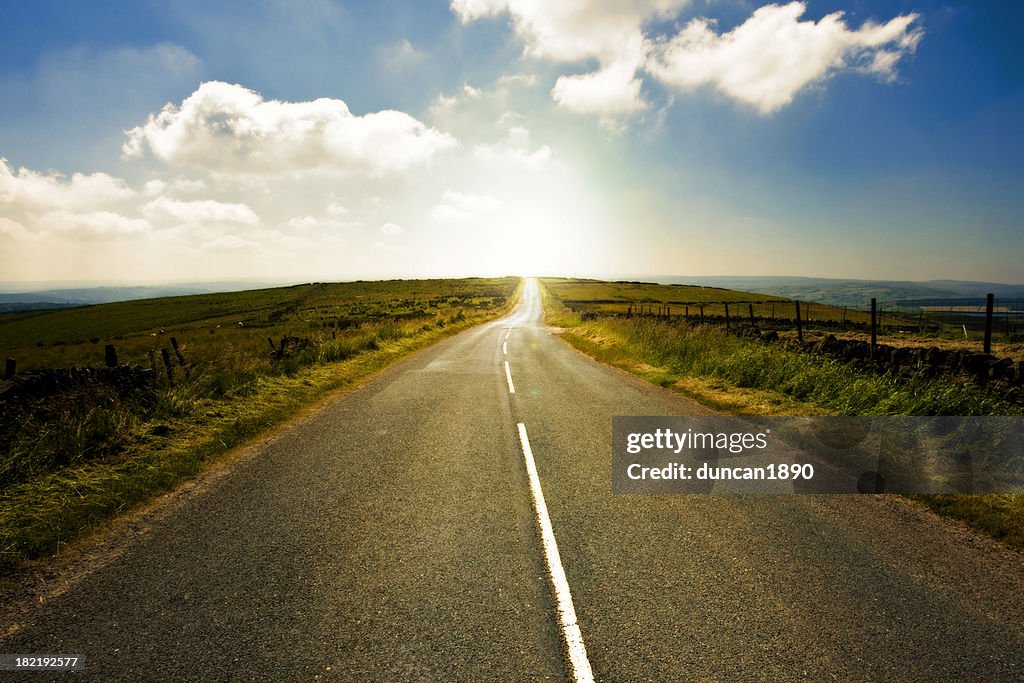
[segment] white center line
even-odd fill
[[[514,395],[515,390],[511,374],[509,362],[506,360],[504,364],[506,376],[509,388],[509,393]]]
[[[561,561],[524,422],[517,424],[532,494],[536,516],[540,529],[545,558],[553,590],[555,594],[560,625],[572,668],[572,680],[576,683],[591,683],[594,679],[577,619],[569,587]]]
[[[504,342],[503,343],[503,352],[506,356],[508,354],[507,345],[507,341],[506,341]]]

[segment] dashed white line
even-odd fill
[[[537,519],[541,534],[546,563],[556,600],[560,627],[572,668],[572,680],[576,683],[591,683],[594,679],[577,619],[569,587],[561,561],[543,494],[533,455],[524,423],[517,423],[521,443],[528,475]]]
[[[509,393],[514,395],[515,390],[511,374],[509,362],[506,360],[504,364],[506,376],[509,388]]]
[[[506,340],[504,343],[503,341],[503,351],[504,355],[508,355],[507,342]]]

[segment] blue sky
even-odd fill
[[[0,239],[1,280],[351,279],[373,277],[516,273],[531,274],[796,275],[900,279],[963,279],[1024,283],[1020,234],[1024,210],[1024,55],[1013,43],[1024,12],[1017,3],[820,1],[775,4],[725,0],[567,0],[561,3],[490,0],[350,3],[309,0],[302,2],[6,2],[0,10]]]

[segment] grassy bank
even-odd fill
[[[564,328],[562,335],[566,341],[594,358],[691,397],[716,410],[733,414],[830,415],[1020,415],[1022,408],[1005,400],[996,389],[980,387],[968,380],[956,377],[929,378],[922,375],[909,377],[858,370],[837,361],[729,334],[715,325],[689,325],[649,318],[579,315],[547,290],[544,295],[547,324]],[[956,519],[1024,551],[1024,495],[948,495],[912,497],[917,501],[944,516]]]
[[[285,290],[266,290],[261,294],[242,293],[248,309],[233,308],[225,322],[245,314],[248,324],[215,326],[208,307],[189,298],[148,302],[154,314],[120,329],[120,346],[139,359],[147,357],[147,346],[172,333],[178,335],[183,353],[190,359],[187,378],[181,366],[173,384],[165,377],[127,392],[99,386],[74,387],[55,396],[21,400],[6,409],[0,426],[5,444],[0,454],[0,571],[9,571],[26,561],[53,553],[105,520],[181,483],[233,448],[289,419],[301,408],[315,403],[341,387],[353,386],[406,355],[461,330],[507,313],[517,295],[518,279],[353,284],[339,287],[317,305],[296,305]],[[34,334],[65,334],[75,324],[102,326],[111,310],[92,307],[59,313],[72,314],[71,323],[62,326],[58,314],[41,325],[37,315],[0,322],[0,339],[23,338],[25,321],[35,325]],[[276,358],[265,338],[287,332],[306,342]],[[65,345],[64,357],[78,359],[93,353],[94,341]],[[9,346],[0,350],[30,357],[29,349]],[[403,295],[415,289],[422,295],[416,302]],[[217,294],[213,308],[231,301]],[[174,329],[165,321],[178,316]],[[89,323],[87,311],[101,321]],[[414,312],[399,310],[399,305],[414,308]]]

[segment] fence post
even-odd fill
[[[803,338],[801,321],[800,306],[800,302],[795,300],[796,322],[798,340],[799,344],[803,342]]]
[[[686,304],[684,311],[684,318],[687,319],[688,319],[689,310],[689,306],[687,305]]]
[[[725,310],[725,322],[727,332],[730,328],[730,323],[729,304],[725,302],[724,306]]]
[[[874,359],[876,344],[877,346],[877,299],[872,297],[871,302],[871,347],[870,351],[872,360]]]
[[[174,385],[173,367],[170,358],[170,353],[166,347],[161,348],[161,354],[168,378],[169,384]]]
[[[993,293],[988,293],[986,297],[985,327],[983,352],[986,354],[991,354],[991,345],[992,329],[994,305],[994,297]]]
[[[700,307],[700,324],[704,324],[705,321],[704,308],[702,304]]]
[[[186,363],[182,353],[181,353],[177,339],[175,337],[171,337],[170,339],[172,346],[180,365],[185,368]]]
[[[748,307],[751,327],[755,327],[755,319],[753,305],[752,303],[748,303]]]
[[[7,358],[5,363],[5,367],[4,380],[10,380],[15,376],[16,372],[16,360],[12,358]]]
[[[113,345],[109,344],[105,346],[105,358],[106,366],[112,368],[118,366],[116,351]]]

